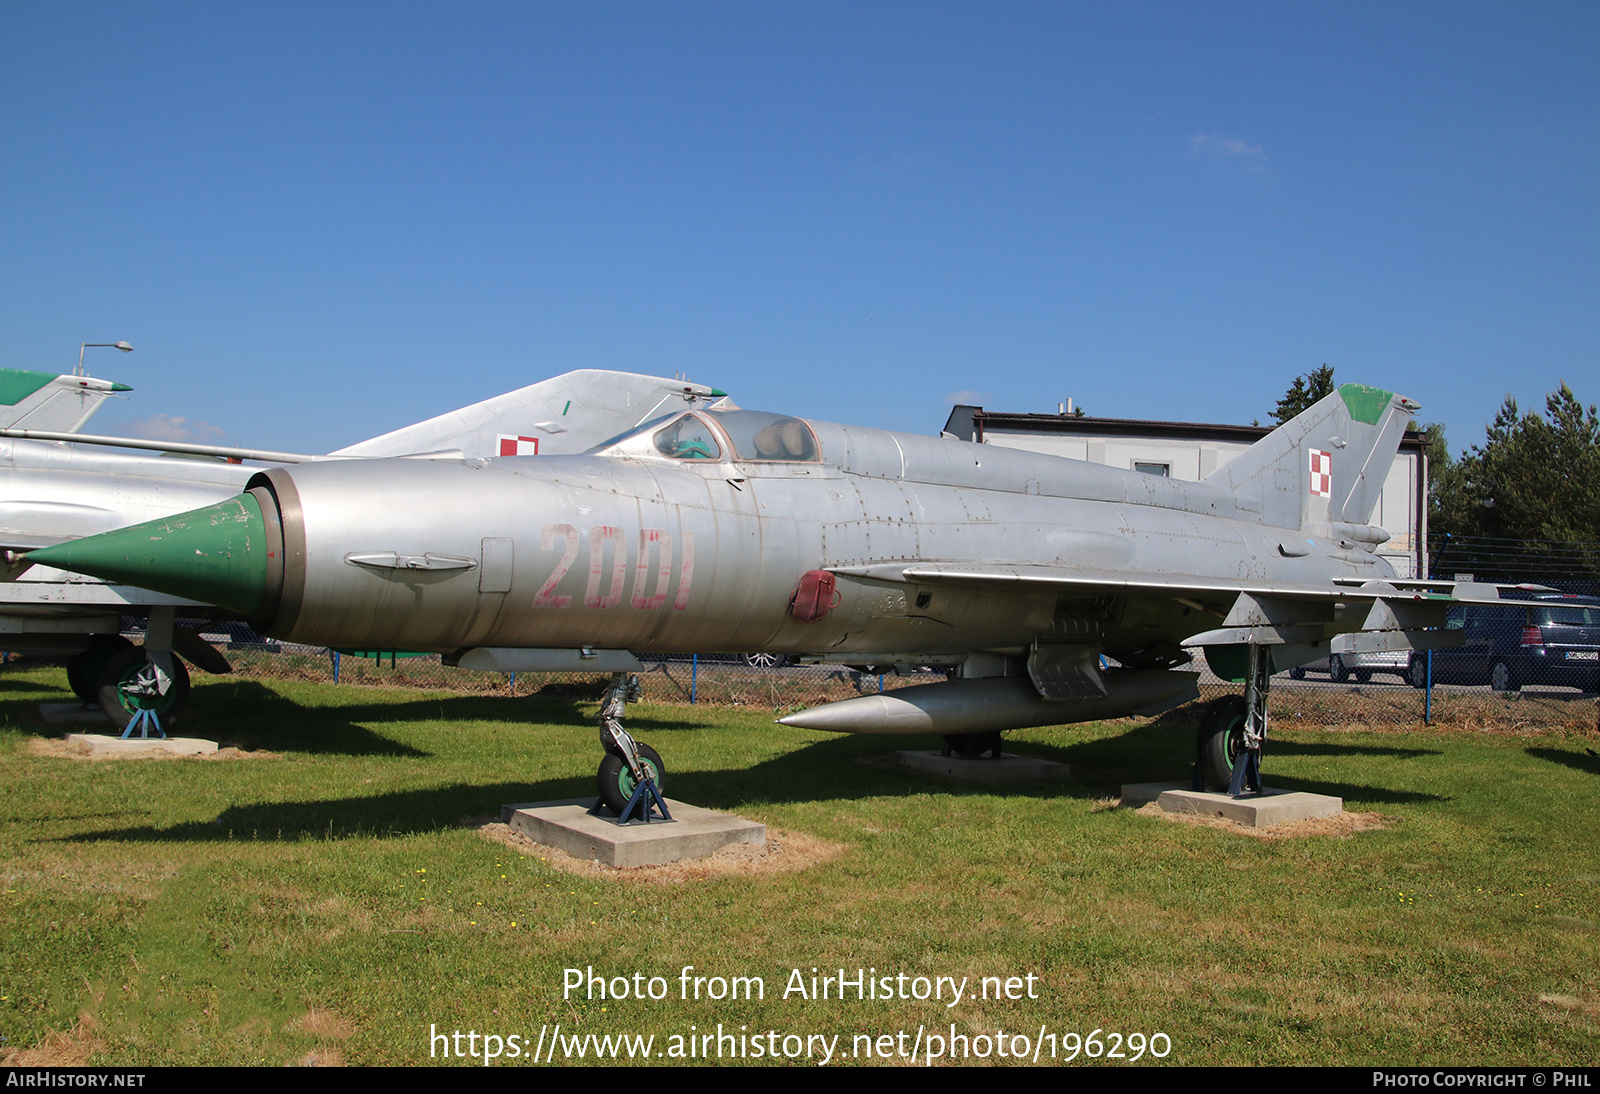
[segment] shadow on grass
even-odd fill
[[[72,698],[72,693],[68,688],[30,679],[0,677],[0,696],[10,693],[30,693],[46,701],[51,701],[57,697]]]
[[[498,814],[502,805],[595,796],[594,777],[590,775],[530,782],[458,783],[440,787],[359,797],[238,805],[223,810],[214,821],[185,823],[163,828],[144,825],[68,836],[65,842],[214,842],[240,839],[286,841],[397,836],[440,831],[457,826],[464,818]],[[830,800],[927,793],[927,781],[902,771],[856,763],[860,750],[847,741],[829,739],[746,769],[668,773],[666,790],[672,797],[709,808],[735,809],[763,802]],[[984,793],[986,788],[957,786],[939,789],[952,793]],[[1058,791],[1047,789],[1042,794],[1055,797]]]
[[[174,733],[215,737],[220,744],[249,750],[300,751],[315,754],[367,756],[431,757],[430,753],[393,740],[358,724],[360,711],[347,707],[325,706],[309,709],[256,682],[241,680],[195,690],[189,707]]]
[[[1577,771],[1600,776],[1600,755],[1592,751],[1583,753],[1541,747],[1527,749],[1527,755]]]
[[[1123,782],[1188,781],[1193,732],[1186,726],[1151,723],[1124,734],[1062,747],[1027,742],[1017,751],[1073,764],[1073,777],[1059,781],[1006,784],[968,783],[926,776],[894,765],[888,757],[895,750],[936,746],[923,738],[828,738],[748,767],[674,772],[668,756],[668,795],[707,808],[734,811],[770,804],[840,801],[933,794],[955,797],[992,796],[1033,802],[1113,796]],[[214,842],[233,840],[291,841],[413,835],[450,829],[467,817],[497,815],[504,804],[591,797],[595,792],[592,775],[527,782],[467,783],[369,796],[231,806],[209,822],[189,822],[164,828],[146,826],[114,829],[70,837],[69,842],[130,841]],[[1270,778],[1272,785],[1376,803],[1408,803],[1445,800],[1436,795],[1302,779]],[[1174,742],[1187,742],[1188,752],[1173,752]]]
[[[1071,764],[1075,780],[1093,787],[1095,797],[1117,796],[1122,785],[1155,782],[1188,782],[1192,779],[1197,719],[1191,712],[1182,709],[1117,735],[1059,747],[1023,742],[1015,751]],[[1396,804],[1448,800],[1438,795],[1397,790],[1379,785],[1325,782],[1285,775],[1275,761],[1300,757],[1358,755],[1372,756],[1400,762],[1438,756],[1436,749],[1389,746],[1365,742],[1346,745],[1273,739],[1269,734],[1262,765],[1266,784],[1285,789],[1332,795],[1369,802]]]
[[[67,687],[36,679],[10,675],[0,675],[0,712],[5,715],[11,729],[37,736],[57,736],[61,731],[61,727],[44,723],[39,710],[39,703],[79,703],[77,696]],[[44,667],[36,663],[14,661],[7,664],[7,668],[20,669]]]
[[[210,822],[189,822],[164,828],[146,826],[85,833],[66,838],[63,842],[225,842],[235,840],[293,842],[308,839],[337,839],[411,835],[439,831],[457,826],[464,818],[498,813],[500,804],[581,796],[580,780],[564,780],[545,784],[503,783],[478,786],[464,784],[354,798],[230,806]]]
[[[166,827],[141,826],[102,830],[68,837],[64,842],[215,842],[241,839],[283,841],[401,836],[446,830],[468,817],[498,815],[503,804],[591,797],[596,793],[592,775],[529,782],[457,783],[441,787],[358,797],[237,805],[223,810],[213,821],[184,823]],[[667,794],[709,808],[735,810],[765,803],[846,800],[936,792],[954,795],[1001,793],[1030,798],[1084,797],[1083,786],[1042,784],[1001,789],[943,782],[933,787],[927,779],[897,768],[857,762],[863,755],[890,749],[863,750],[857,740],[824,740],[747,768],[667,773]]]
[[[592,701],[564,697],[437,694],[399,701],[390,699],[305,707],[258,681],[238,680],[196,691],[184,724],[198,733],[203,728],[238,739],[245,733],[271,733],[251,746],[330,751],[315,744],[328,725],[359,723],[460,723],[596,727]],[[646,732],[706,729],[704,721],[629,714],[627,724]],[[298,736],[284,737],[286,717],[291,724],[312,727]]]

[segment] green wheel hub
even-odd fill
[[[175,721],[186,704],[190,690],[190,680],[182,662],[175,656],[170,657],[172,672],[166,691],[161,691],[157,667],[147,659],[143,647],[131,647],[116,654],[106,665],[100,677],[99,704],[118,726],[125,726],[141,711],[151,711],[166,725]]]
[[[598,790],[602,802],[615,813],[621,813],[637,788],[638,782],[620,756],[608,753],[601,762],[598,774]],[[655,784],[657,791],[665,796],[665,766],[658,753],[650,745],[636,744],[640,764]]]

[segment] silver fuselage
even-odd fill
[[[881,574],[908,563],[974,563],[1211,577],[1231,583],[1326,584],[1333,576],[1390,577],[1393,571],[1369,549],[1261,524],[1249,498],[1216,488],[1059,458],[962,442],[812,422],[822,459],[812,462],[681,460],[622,453],[480,460],[407,459],[325,463],[271,471],[282,510],[286,556],[282,594],[262,621],[275,636],[321,645],[451,651],[482,647],[622,649],[650,653],[768,650],[832,657],[924,657],[1022,649],[1068,617],[1105,620],[1094,642],[1110,654],[1182,639],[1216,625],[1235,592],[1200,599],[1130,595],[1115,610],[1021,582],[1014,589],[885,579]],[[822,569],[837,574],[837,601],[820,621],[797,622],[788,607],[801,575]]]

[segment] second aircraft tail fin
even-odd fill
[[[726,396],[723,391],[687,381],[600,370],[576,370],[337,450],[336,456],[387,457],[442,450],[458,450],[468,457],[580,453],[651,418],[693,404],[709,405]]]
[[[131,390],[127,385],[85,376],[0,368],[0,428],[17,428],[64,433],[75,432],[115,393]]]

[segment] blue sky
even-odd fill
[[[1009,411],[1050,411],[1070,396],[1094,415],[1230,422],[1264,419],[1293,377],[1327,361],[1341,378],[1402,390],[1448,427],[1454,449],[1476,442],[1507,392],[1532,409],[1564,378],[1587,404],[1600,389],[1600,4],[1005,4],[103,4],[9,1],[0,15],[0,365],[67,371],[81,341],[132,341],[133,355],[90,349],[89,371],[134,385],[134,399],[101,412],[96,430],[166,429],[244,445],[320,452],[578,366],[678,375],[726,388],[743,405],[925,433],[937,432],[955,399]]]

